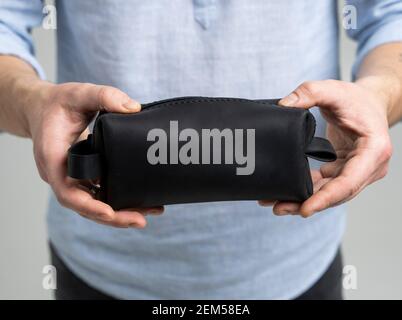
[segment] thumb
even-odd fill
[[[306,108],[307,109],[316,106],[324,107],[332,105],[334,101],[336,101],[337,97],[335,93],[336,92],[337,80],[325,80],[323,81],[311,81],[305,82],[298,87],[290,94],[279,101],[279,105],[283,106],[292,107]]]
[[[78,90],[75,90],[75,94],[70,104],[75,108],[80,108],[80,110],[93,111],[105,110],[109,112],[124,113],[129,113],[141,111],[141,104],[132,99],[124,92],[116,88],[109,86],[89,84],[82,84]]]

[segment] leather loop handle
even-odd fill
[[[97,153],[93,153],[92,142],[92,135],[89,135],[87,139],[79,142],[70,147],[68,151],[68,176],[77,179],[87,180],[100,178],[101,172],[101,156]]]
[[[305,154],[309,157],[325,162],[331,162],[336,160],[337,158],[336,152],[330,142],[326,139],[318,137],[313,137],[312,141],[310,143],[307,147],[305,151]]]

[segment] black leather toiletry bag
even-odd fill
[[[73,178],[98,182],[99,192],[97,197],[117,209],[184,203],[237,200],[258,200],[263,199],[276,200],[303,201],[312,195],[313,189],[307,156],[323,161],[335,161],[336,155],[329,141],[315,136],[315,119],[308,110],[277,106],[278,100],[253,100],[229,98],[184,97],[144,104],[140,112],[133,114],[101,113],[96,119],[93,132],[87,139],[72,146],[68,153],[68,175]]]

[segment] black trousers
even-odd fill
[[[52,264],[56,267],[57,273],[57,290],[55,290],[55,298],[58,300],[114,300],[114,298],[93,288],[87,284],[70,270],[61,259],[51,244],[50,247]],[[320,279],[310,288],[295,300],[342,300],[342,272],[343,266],[341,252],[340,249],[329,267]]]

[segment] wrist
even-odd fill
[[[379,102],[379,108],[382,108],[387,119],[389,126],[395,123],[398,119],[396,110],[397,106],[397,102],[402,95],[402,85],[399,78],[396,75],[390,74],[382,76],[366,76],[359,78],[355,83],[369,91],[377,97]]]
[[[15,82],[15,86],[19,99],[21,108],[20,109],[23,126],[26,137],[32,138],[37,125],[42,117],[43,111],[49,100],[50,90],[54,84],[41,80],[35,77],[20,77]]]

